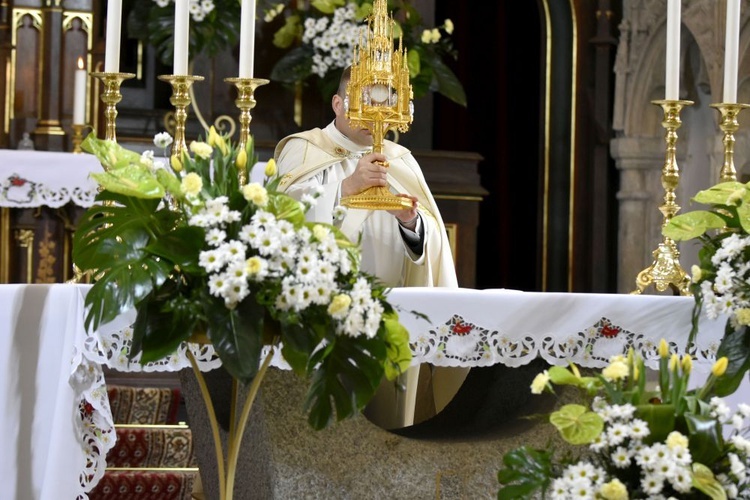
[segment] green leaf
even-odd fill
[[[604,423],[603,419],[597,414],[587,410],[585,406],[574,404],[568,404],[550,415],[550,422],[557,428],[564,439],[570,443],[575,445],[592,443],[601,433],[603,429]]]
[[[726,500],[727,497],[724,489],[716,479],[711,469],[700,463],[693,463],[692,468],[692,486],[698,490],[704,493],[713,500]]]
[[[665,440],[671,431],[675,430],[675,406],[671,404],[644,404],[636,406],[636,416],[645,421],[648,425],[650,433],[646,441],[650,443],[661,442]]]
[[[95,155],[102,165],[105,171],[125,166],[131,164],[139,164],[141,155],[133,151],[124,148],[114,141],[98,139],[93,131],[84,140],[81,144],[81,149],[87,152]]]
[[[743,326],[739,330],[734,330],[728,319],[725,332],[716,355],[717,360],[725,355],[728,359],[728,366],[724,375],[716,380],[714,387],[715,394],[721,397],[727,396],[735,392],[741,383],[743,378],[750,368],[750,328]]]
[[[463,107],[467,107],[467,98],[463,87],[458,79],[451,69],[444,63],[440,57],[435,57],[431,62],[434,77],[437,82],[437,86],[436,90],[441,94]]]
[[[180,227],[169,233],[163,235],[157,240],[145,247],[145,250],[151,254],[164,258],[186,271],[194,273],[203,273],[202,269],[198,264],[199,254],[203,247],[205,236],[205,232],[203,228],[192,226]]]
[[[712,212],[698,210],[675,216],[669,222],[663,229],[663,234],[668,237],[676,241],[688,240],[699,237],[709,230],[722,228],[726,223],[724,219],[718,215]]]
[[[408,331],[399,321],[398,315],[393,311],[383,315],[383,326],[385,330],[386,354],[385,366],[384,367],[387,380],[394,380],[408,369],[411,363],[412,355],[409,343],[410,336]]]
[[[152,293],[149,298],[138,306],[138,314],[134,325],[133,340],[131,351],[131,358],[141,352],[141,364],[157,361],[175,352],[181,343],[189,338],[193,332],[197,319],[195,318],[184,317],[178,320],[178,316],[169,311],[163,310],[165,297],[157,298],[158,293]]]
[[[684,416],[689,432],[689,448],[694,461],[702,463],[708,463],[713,464],[723,453],[724,444],[721,432],[721,426],[714,417],[699,415],[685,412]]]
[[[222,362],[222,366],[233,376],[244,384],[248,384],[257,373],[259,367],[261,351],[263,344],[263,328],[265,309],[249,296],[233,309],[228,309],[224,301],[208,295],[205,299],[205,314],[208,324],[208,335]]]
[[[312,60],[313,52],[311,47],[305,46],[299,46],[292,49],[279,59],[271,70],[270,80],[282,83],[291,84],[304,80],[312,74]]]
[[[116,193],[138,198],[155,199],[161,199],[165,194],[165,189],[152,173],[143,165],[132,164],[119,168],[110,170],[106,172],[97,174],[89,174],[106,190]]]
[[[699,203],[710,205],[731,205],[728,201],[730,196],[741,190],[745,189],[745,185],[735,181],[716,184],[708,189],[698,192],[693,200]]]
[[[269,200],[267,210],[277,214],[277,219],[283,219],[292,223],[296,228],[305,222],[305,215],[302,204],[298,201],[285,194],[279,193],[269,193]]]
[[[534,497],[533,493],[538,490],[547,490],[552,474],[551,454],[546,451],[536,450],[523,446],[505,454],[503,458],[504,468],[498,472],[498,481],[503,485],[498,492],[498,499],[503,500],[525,499]]]
[[[285,23],[274,35],[273,40],[273,45],[279,48],[285,49],[291,46],[295,42],[302,32],[302,29],[300,17],[296,15],[293,15],[286,18]],[[272,80],[276,80],[273,71],[271,77]]]
[[[421,66],[420,55],[418,51],[414,49],[409,49],[407,53],[407,65],[409,69],[410,78],[414,78],[421,73]]]
[[[315,8],[321,12],[329,15],[333,14],[337,7],[345,6],[345,0],[312,0],[311,6]]]
[[[739,220],[741,226],[745,233],[750,233],[750,201],[745,201],[736,208],[737,212],[737,217]]]

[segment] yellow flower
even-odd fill
[[[702,269],[697,265],[691,265],[692,283],[696,283],[700,281],[702,277]]]
[[[257,275],[263,268],[263,261],[259,256],[254,256],[246,260],[246,271],[248,275],[253,276]]]
[[[260,207],[264,207],[268,202],[268,194],[265,188],[258,183],[250,183],[242,187],[243,196],[246,200],[251,202]]]
[[[628,368],[627,364],[623,361],[619,360],[615,360],[608,366],[602,371],[602,376],[606,379],[611,381],[623,379],[628,376]]]
[[[241,149],[238,154],[235,162],[238,169],[243,169],[246,167],[247,163],[247,153],[245,149]]]
[[[667,358],[669,354],[669,351],[668,344],[664,338],[662,338],[659,345],[659,354],[661,358]]]
[[[616,477],[609,482],[602,485],[599,490],[599,494],[606,500],[628,500],[629,497],[627,489],[624,484],[620,482]]]
[[[716,377],[721,377],[726,372],[728,365],[728,359],[725,355],[717,360],[714,364],[712,368],[712,374]]]
[[[687,448],[689,443],[689,439],[678,431],[672,431],[668,436],[666,440],[666,445],[671,449],[678,447]]]
[[[679,359],[679,355],[675,353],[674,352],[671,356],[669,363],[669,370],[673,372],[676,370],[678,365],[680,361]]]
[[[204,142],[197,141],[193,141],[190,145],[190,151],[194,153],[197,156],[203,159],[209,159],[212,153],[212,149],[210,145]]]
[[[430,38],[431,43],[436,43],[441,39],[441,35],[439,29],[434,27],[431,31]]]
[[[202,189],[202,178],[198,174],[194,173],[189,173],[182,179],[181,184],[181,188],[184,193],[188,195],[194,196],[198,194]]]
[[[276,175],[277,169],[275,159],[271,158],[267,163],[265,169],[265,173],[266,177],[272,177]]]
[[[327,311],[331,316],[335,318],[340,319],[345,317],[348,311],[352,301],[351,297],[345,294],[340,294],[335,296],[328,307]]]
[[[227,155],[228,149],[226,143],[221,135],[217,133],[214,126],[209,127],[208,144],[213,147],[218,147],[222,154]]]
[[[319,224],[316,224],[313,228],[313,234],[315,238],[319,241],[323,241],[327,238],[331,231],[326,227]]]
[[[454,25],[451,19],[446,19],[444,24],[444,28],[447,34],[452,34],[454,30]]]
[[[174,171],[178,172],[182,171],[183,167],[182,163],[176,154],[175,156],[171,156],[170,161],[171,166]]]
[[[741,308],[736,310],[735,316],[737,321],[741,325],[750,325],[750,309],[746,308]]]
[[[426,29],[424,29],[422,34],[421,36],[421,40],[424,44],[428,44],[431,43],[431,34],[430,30]]]
[[[681,363],[683,372],[687,374],[691,372],[692,368],[692,359],[690,355],[686,354],[683,358]]]
[[[533,394],[541,394],[547,385],[549,381],[549,376],[548,371],[545,370],[537,375],[532,382],[530,387]]]

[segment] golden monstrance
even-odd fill
[[[360,36],[359,43],[355,46],[350,78],[344,103],[347,118],[353,128],[367,128],[372,133],[374,153],[382,153],[385,134],[392,130],[407,132],[413,119],[413,95],[407,63],[406,50],[399,35],[398,49],[394,50],[393,26],[395,22],[387,13],[387,0],[374,0],[372,15],[368,19],[368,28],[365,36]],[[343,198],[340,203],[346,207],[375,210],[389,210],[411,208],[411,200],[396,196],[385,187],[378,186],[369,188],[358,194]]]

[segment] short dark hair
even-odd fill
[[[347,85],[351,77],[351,66],[347,66],[343,71],[341,75],[337,91],[337,93],[340,97],[345,98],[346,96]]]

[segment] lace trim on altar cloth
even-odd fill
[[[430,363],[441,366],[490,366],[500,363],[512,367],[523,366],[540,356],[554,366],[573,362],[582,366],[595,368],[607,366],[612,355],[626,355],[630,347],[643,354],[647,367],[658,368],[658,344],[651,338],[639,333],[631,332],[603,317],[592,326],[569,335],[540,336],[522,335],[510,335],[498,329],[491,330],[464,320],[460,315],[454,315],[449,321],[419,335],[410,344],[414,359],[414,363]],[[719,344],[717,339],[686,351],[685,346],[669,340],[670,351],[681,355],[688,353],[698,362],[713,363]]]
[[[58,208],[70,202],[81,207],[89,207],[93,205],[97,191],[96,183],[88,181],[86,186],[52,187],[40,182],[35,182],[16,173],[14,173],[8,177],[0,180],[0,206],[7,207],[24,208],[46,206],[53,208]]]

